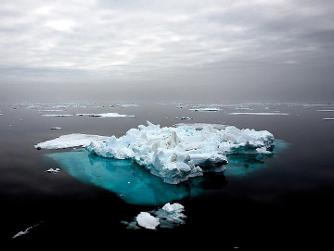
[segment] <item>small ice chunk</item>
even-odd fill
[[[57,168],[53,169],[55,168],[51,168],[47,170],[46,171],[46,172],[51,173],[59,173],[60,172],[60,168]]]
[[[317,110],[315,111],[322,112],[334,112],[334,110],[332,109],[323,109],[321,110]]]
[[[50,130],[62,130],[62,127],[51,127]]]
[[[151,215],[150,213],[146,212],[141,212],[136,218],[138,225],[144,228],[152,230],[155,230],[158,225],[160,224],[159,219]]]
[[[334,120],[334,116],[333,118],[331,117],[326,117],[328,118],[323,118],[323,120]]]
[[[35,147],[37,149],[60,149],[78,147],[85,147],[89,145],[92,141],[96,142],[100,142],[109,138],[109,137],[95,135],[81,134],[67,134],[69,135],[64,135],[52,140],[47,141],[36,144]]]
[[[95,117],[102,118],[108,118],[125,117],[136,117],[133,115],[128,115],[116,113],[101,113],[97,114],[93,113],[78,113],[80,114],[76,114],[76,116]]]
[[[260,113],[252,112],[236,112],[232,113],[228,113],[231,115],[247,115],[264,116],[285,116],[290,114],[287,113],[275,112],[271,113],[267,112],[258,112]]]

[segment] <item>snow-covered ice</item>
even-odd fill
[[[34,148],[41,149],[60,149],[78,147],[85,147],[89,145],[92,141],[97,142],[98,142],[109,139],[105,136],[94,135],[80,134],[67,134],[69,135],[64,135],[52,140],[50,140],[36,144]]]
[[[125,117],[134,117],[134,115],[128,115],[116,113],[80,113],[76,114],[76,116],[80,116],[93,117],[104,118],[108,118]]]
[[[151,215],[150,213],[146,212],[141,212],[136,218],[138,225],[144,228],[152,230],[155,230],[156,228],[160,223],[158,218]]]
[[[264,116],[285,116],[290,114],[287,113],[275,112],[271,113],[267,112],[258,112],[260,113],[252,112],[235,112],[231,113],[228,114],[232,115],[247,115]]]
[[[274,140],[274,136],[269,132],[265,130],[261,131],[257,131],[250,129],[239,129],[233,126],[228,126],[209,124],[180,124],[175,127],[161,127],[148,122],[147,126],[140,125],[136,128],[130,129],[124,136],[117,138],[113,136],[104,140],[93,141],[86,149],[91,152],[102,157],[120,159],[133,159],[140,165],[144,166],[153,174],[160,177],[167,183],[176,184],[186,180],[192,177],[201,176],[204,171],[220,171],[224,170],[223,165],[227,163],[227,159],[226,155],[231,151],[241,147],[255,150],[258,148],[264,147],[269,149]]]

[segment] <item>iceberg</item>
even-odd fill
[[[89,117],[107,118],[126,117],[136,117],[133,115],[128,115],[116,113],[101,113],[97,114],[93,113],[79,113],[77,114],[76,115],[76,116]]]
[[[334,117],[325,117],[327,118],[323,118],[323,120],[334,120]]]
[[[274,141],[274,136],[266,130],[258,131],[251,129],[239,129],[233,126],[229,126],[209,124],[180,124],[175,127],[161,127],[148,122],[147,126],[141,125],[126,132],[124,136],[117,138],[113,136],[104,140],[94,140],[88,145],[86,149],[93,154],[107,158],[122,159],[132,159],[138,164],[145,167],[153,174],[162,178],[164,182],[172,184],[177,184],[190,178],[203,175],[203,172],[210,171],[222,171],[225,169],[223,165],[228,163],[226,154],[239,148],[252,150],[256,152],[256,148],[270,149]]]
[[[64,135],[52,140],[50,140],[36,144],[34,147],[37,149],[50,149],[48,150],[57,149],[61,149],[77,147],[85,147],[87,146],[93,141],[97,142],[102,141],[108,139],[108,137],[104,136],[95,135],[79,134],[67,134],[69,135]]]

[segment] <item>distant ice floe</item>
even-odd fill
[[[62,130],[62,127],[51,127],[50,130]]]
[[[323,120],[334,120],[334,116],[333,118],[331,117],[327,117],[329,118],[323,118]]]
[[[185,223],[186,216],[184,213],[184,206],[178,203],[172,203],[174,204],[167,203],[161,208],[157,210],[153,210],[149,212],[141,212],[134,218],[136,219],[131,222],[122,221],[123,224],[127,225],[127,229],[138,229],[143,228],[151,230],[155,230],[159,227],[160,228],[172,228],[181,224]]]
[[[258,112],[260,113],[252,112],[232,112],[234,113],[229,113],[229,115],[247,115],[264,116],[284,116],[289,115],[289,113],[273,112],[274,113],[264,112]]]
[[[75,115],[71,114],[43,114],[40,116],[47,117],[72,117]]]
[[[80,113],[76,114],[76,116],[93,117],[104,118],[108,118],[125,117],[136,117],[133,115],[128,115],[116,113],[97,113],[99,114],[93,113]]]
[[[38,224],[34,224],[36,225],[33,225],[29,227],[22,231],[20,231],[13,236],[12,235],[12,239],[14,239],[27,234],[34,228],[40,225]]]
[[[139,105],[137,104],[132,103],[134,104],[129,103],[131,104],[116,104],[119,106],[125,108],[135,107],[139,107]]]
[[[5,114],[0,113],[0,116],[3,116]]]
[[[41,109],[43,110],[38,110],[38,112],[64,112],[64,110],[58,109]]]
[[[320,110],[316,110],[316,111],[321,112],[334,112],[334,109],[324,109]]]
[[[253,108],[245,107],[235,107],[236,110],[253,110]]]
[[[221,108],[217,107],[200,107],[198,108],[192,108],[188,109],[191,111],[206,112],[217,112],[222,110]]]
[[[110,137],[96,135],[78,134],[67,134],[69,135],[64,135],[52,140],[51,140],[36,144],[35,147],[37,149],[61,149],[77,147],[85,147],[89,145],[92,141],[97,142],[105,140],[106,140]]]

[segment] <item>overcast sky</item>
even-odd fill
[[[0,99],[5,100],[19,98],[27,99],[53,95],[57,92],[61,92],[63,98],[84,99],[88,98],[105,100],[111,98],[138,99],[153,98],[174,100],[183,99],[187,100],[244,101],[274,100],[279,101],[334,100],[334,1],[328,0],[204,0],[58,0],[0,0]]]

